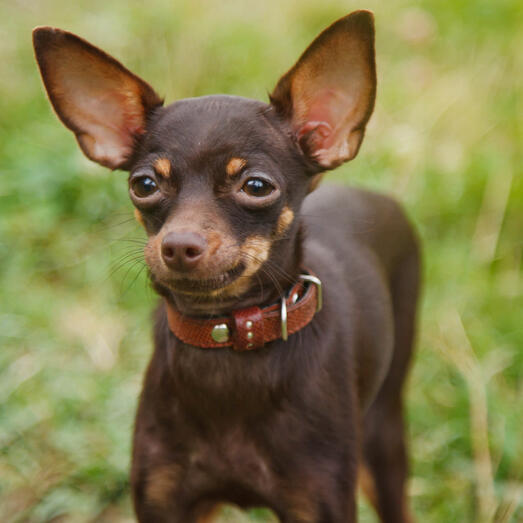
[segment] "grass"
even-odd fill
[[[0,455],[0,519],[6,522],[89,521],[132,522],[128,481],[131,428],[142,375],[151,349],[149,315],[156,299],[148,287],[137,242],[144,234],[134,222],[126,191],[125,174],[108,172],[82,158],[70,133],[61,127],[46,101],[32,55],[30,29],[46,23],[71,30],[106,49],[155,86],[167,100],[220,92],[262,99],[315,35],[334,20],[354,9],[366,7],[376,12],[379,77],[378,104],[358,159],[329,175],[331,179],[390,192],[403,201],[424,242],[425,286],[417,356],[408,391],[408,416],[412,458],[411,503],[420,522],[514,522],[522,520],[523,464],[523,349],[522,244],[523,218],[522,135],[520,86],[523,42],[521,5],[516,0],[347,2],[329,0],[216,2],[205,1],[106,2],[99,0],[73,2],[24,0],[1,3],[0,90]],[[364,501],[359,512],[362,522],[375,520]],[[251,513],[250,521],[265,521],[264,513]]]

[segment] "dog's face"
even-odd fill
[[[299,253],[284,246],[295,244],[301,202],[316,184],[321,173],[353,158],[357,153],[374,104],[376,80],[374,60],[374,32],[371,13],[360,11],[341,19],[327,29],[312,43],[292,69],[281,78],[273,92],[269,104],[232,96],[211,96],[178,101],[166,107],[151,87],[105,53],[70,33],[50,28],[36,28],[34,35],[36,55],[51,102],[64,124],[75,132],[79,145],[89,158],[111,168],[121,168],[129,171],[129,193],[136,208],[135,213],[150,238],[144,251],[153,281],[160,292],[212,303],[236,299],[265,282],[279,285],[285,278],[285,270],[299,264]]]
[[[308,185],[307,167],[289,138],[284,123],[268,104],[235,97],[210,96],[180,101],[156,111],[151,122],[151,131],[144,138],[129,178],[129,187],[131,198],[149,235],[149,241],[145,251],[147,261],[156,282],[179,293],[227,297],[241,295],[250,288],[252,278],[269,258],[274,243],[286,239],[293,227],[294,217]]]

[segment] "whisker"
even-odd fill
[[[119,270],[123,268],[130,263],[141,261],[145,264],[142,253],[137,253],[133,252],[125,255],[118,260],[111,268],[108,277],[108,279],[115,275]]]
[[[125,238],[118,238],[113,241],[118,241],[122,242],[138,244],[145,247],[147,245],[147,241],[145,239]]]
[[[122,294],[122,298],[127,293],[137,280],[142,273],[145,268],[146,268],[146,264],[144,262],[133,279],[126,289],[124,291]],[[132,266],[134,267],[136,264]]]
[[[295,278],[286,271],[280,267],[270,260],[268,260],[264,263],[274,271],[278,273],[281,277],[289,283],[293,283],[295,282]]]
[[[122,279],[122,284],[124,284],[126,280],[130,273],[136,266],[141,264],[142,266],[139,272],[140,273],[146,265],[145,263],[140,260],[135,260],[129,267],[126,272],[123,278]],[[132,284],[137,279],[135,278],[134,278]],[[125,294],[126,290],[122,295]]]

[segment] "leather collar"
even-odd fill
[[[300,276],[299,281],[295,284],[281,302],[262,308],[256,306],[233,311],[229,316],[207,319],[183,315],[167,302],[167,317],[170,330],[179,340],[190,345],[202,348],[219,348],[230,347],[238,351],[246,351],[262,347],[267,343],[281,338],[286,340],[288,335],[297,332],[310,323],[316,312],[320,310],[322,303],[321,281],[311,273]]]

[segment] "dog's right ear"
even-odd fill
[[[136,144],[136,139],[145,132],[146,119],[151,110],[162,105],[163,101],[148,84],[129,71],[118,61],[74,34],[50,27],[38,27],[33,32],[33,40],[36,57],[45,87],[52,105],[61,121],[74,132],[81,148],[88,158],[113,169],[126,167]]]

